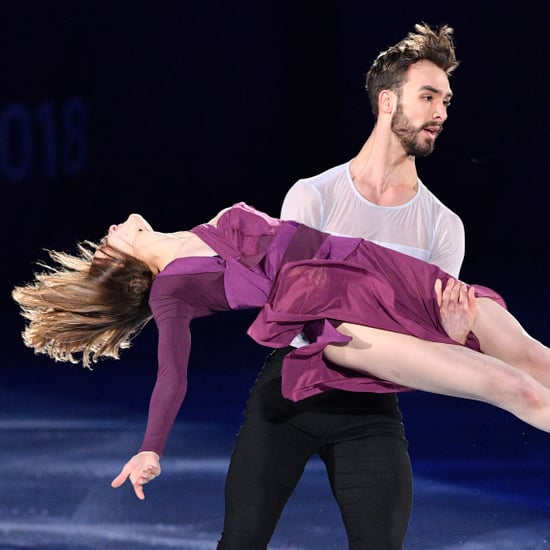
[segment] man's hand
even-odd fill
[[[137,497],[141,500],[145,499],[143,485],[160,475],[161,471],[159,456],[155,452],[149,451],[142,451],[131,458],[124,466],[121,471],[111,484],[112,488],[118,488],[129,478]]]
[[[464,284],[457,280],[450,278],[447,283],[444,289],[442,289],[442,281],[437,279],[434,286],[438,305],[439,305],[442,324],[449,337],[462,344],[466,342],[468,335],[472,328],[477,315],[477,308],[475,296],[475,289]]]

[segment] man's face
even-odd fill
[[[444,71],[429,61],[423,60],[411,65],[407,73],[407,78],[402,87],[395,113],[392,118],[391,128],[400,141],[406,153],[415,156],[427,156],[433,151],[436,139],[443,127],[443,123],[447,118],[447,112],[452,94],[447,76]]]

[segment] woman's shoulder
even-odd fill
[[[184,311],[184,316],[192,316],[193,312],[204,309],[206,303],[218,303],[223,295],[223,285],[224,261],[218,257],[186,257],[175,259],[158,274],[153,281],[149,296],[149,304],[155,318],[173,315],[179,317]],[[174,312],[178,312],[177,316]]]
[[[190,256],[184,257],[176,258],[166,265],[164,269],[156,276],[153,282],[153,286],[163,286],[158,283],[167,277],[171,276],[183,279],[188,275],[200,273],[216,272],[223,270],[223,263],[218,256]]]
[[[260,211],[244,202],[240,202],[220,212],[216,217],[217,221],[216,225],[219,227],[226,225],[230,227],[238,227],[245,226],[256,227],[259,229],[277,228],[281,223],[280,219],[272,217],[264,212]]]

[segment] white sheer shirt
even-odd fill
[[[348,161],[313,177],[298,180],[288,191],[282,204],[281,219],[294,220],[328,233],[343,236],[361,237],[436,265],[454,277],[458,277],[465,253],[465,232],[461,219],[445,205],[418,179],[418,192],[410,201],[398,206],[380,206],[368,201],[360,194],[352,180]]]
[[[298,180],[288,191],[282,204],[281,219],[294,220],[328,233],[343,236],[361,237],[436,265],[453,276],[458,278],[465,252],[465,231],[460,217],[443,204],[419,179],[417,192],[411,200],[399,206],[380,206],[369,201],[360,194],[352,180],[349,161],[312,177]],[[294,339],[291,346],[302,347],[307,341],[302,333]]]

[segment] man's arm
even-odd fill
[[[456,279],[449,279],[444,289],[440,280],[437,281],[434,289],[440,310],[441,322],[447,334],[456,341],[464,345],[472,328],[477,312],[474,289],[466,286],[458,280],[457,281],[465,254],[465,232],[463,222],[456,214],[452,213],[440,225],[433,244],[432,254],[429,261],[456,278]]]
[[[323,206],[320,195],[316,188],[304,180],[298,180],[289,190],[286,195],[283,202],[281,212],[281,218],[285,220],[293,220],[317,229],[321,229],[323,217]]]
[[[456,214],[452,214],[441,221],[435,235],[429,262],[436,265],[441,269],[456,278],[458,278],[465,254],[465,232],[463,222]]]

